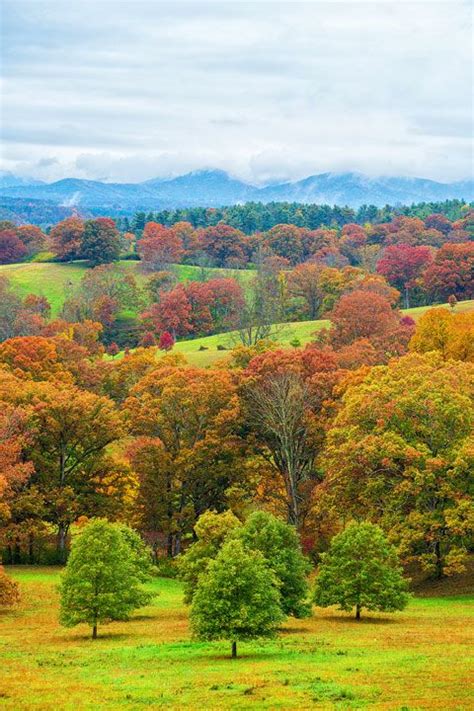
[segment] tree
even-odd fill
[[[433,263],[426,270],[423,277],[424,288],[432,301],[446,301],[451,294],[455,295],[458,300],[465,299],[472,299],[474,295],[474,241],[458,244],[444,244],[437,252]]]
[[[93,267],[102,264],[108,264],[119,259],[120,255],[120,234],[117,229],[114,221],[109,218],[102,217],[88,220],[84,224],[84,232],[82,236],[81,249],[81,256],[89,261]]]
[[[155,222],[148,222],[145,227],[142,239],[137,242],[137,249],[141,259],[143,268],[147,271],[155,271],[163,269],[173,263],[177,263],[180,261],[184,251],[182,241],[179,235],[175,230],[169,229]]]
[[[390,283],[404,292],[405,308],[410,308],[410,289],[414,287],[424,271],[432,261],[432,251],[429,247],[423,246],[412,246],[408,244],[397,244],[386,248],[377,266],[378,273],[386,277]]]
[[[430,309],[421,315],[416,325],[416,330],[410,341],[409,347],[411,351],[422,353],[438,350],[445,359],[463,360],[469,362],[474,362],[474,314],[470,312],[456,314],[444,307]]]
[[[320,265],[312,263],[306,263],[298,266],[289,274],[289,290],[291,294],[304,300],[306,308],[306,315],[311,320],[318,319],[325,294],[321,282],[321,273],[324,268]]]
[[[215,226],[209,227],[201,231],[198,237],[199,241],[199,245],[206,253],[214,265],[220,267],[237,266],[241,266],[246,262],[245,248],[246,244],[245,237],[241,231],[222,223],[220,223]]]
[[[172,354],[162,357],[154,370],[143,377],[131,390],[125,405],[125,412],[130,424],[131,433],[139,437],[132,464],[140,479],[140,485],[156,492],[161,498],[160,506],[153,507],[153,517],[158,526],[158,532],[166,534],[170,556],[180,553],[181,538],[184,533],[191,532],[197,518],[208,509],[223,511],[229,507],[229,496],[238,489],[245,496],[248,477],[248,471],[245,458],[247,444],[241,436],[240,410],[234,375],[223,369],[201,369],[184,366]]]
[[[472,495],[474,490],[472,436],[474,417],[473,364],[457,361],[444,361],[439,353],[420,354],[414,353],[371,369],[368,374],[346,390],[338,413],[328,433],[327,443],[321,464],[325,471],[325,479],[316,497],[319,515],[332,511],[335,517],[364,518],[380,525],[396,545],[404,561],[418,563],[428,573],[437,577],[462,571],[473,534]]]
[[[291,224],[280,224],[273,227],[265,236],[267,242],[272,251],[277,255],[288,259],[292,265],[298,264],[302,259],[303,254],[302,231],[299,227]]]
[[[16,230],[12,229],[8,229],[0,231],[0,264],[7,264],[21,261],[26,255],[28,250],[17,234]]]
[[[371,523],[350,523],[345,530],[332,539],[329,551],[321,555],[321,561],[315,587],[314,603],[322,608],[337,604],[341,610],[349,611],[356,608],[355,618],[360,621],[362,609],[390,612],[404,609],[410,597],[407,593],[408,586],[402,575],[395,548],[389,544],[382,530]]]
[[[60,583],[61,604],[60,611],[60,623],[68,628],[84,622],[92,627],[92,638],[97,639],[98,624],[119,620],[126,620],[134,609],[146,605],[151,596],[139,585],[143,580],[142,572],[137,569],[137,556],[120,528],[104,520],[99,519],[89,523],[73,541],[69,558]]]
[[[160,336],[158,346],[160,350],[169,351],[173,348],[175,341],[172,335],[168,331],[164,331]]]
[[[64,560],[67,534],[71,524],[81,515],[103,515],[121,508],[129,482],[127,470],[106,453],[106,448],[122,435],[123,429],[118,413],[110,400],[74,387],[42,382],[23,387],[23,394],[29,406],[29,420],[32,434],[27,453],[35,468],[35,484],[48,501],[46,519],[57,528],[57,546],[59,556]]]
[[[82,247],[84,232],[84,221],[77,217],[70,217],[58,223],[51,229],[50,236],[53,249],[59,259],[63,261],[69,261],[79,259],[82,255]]]
[[[377,359],[378,363],[387,362],[392,357],[401,355],[405,353],[414,329],[414,321],[402,319],[401,314],[398,310],[392,308],[389,298],[371,289],[357,289],[342,296],[328,316],[331,321],[331,328],[329,334],[329,340],[332,346],[337,349],[350,345],[362,339],[367,339],[377,352]]]
[[[179,572],[184,588],[184,600],[187,605],[191,603],[198,584],[199,576],[206,571],[211,561],[215,559],[222,546],[231,532],[239,529],[242,525],[238,518],[230,511],[219,513],[212,511],[206,511],[197,520],[194,530],[197,539],[179,559]]]
[[[2,565],[0,563],[0,608],[12,606],[18,603],[20,598],[18,583],[10,578],[6,573]]]
[[[200,576],[197,588],[192,601],[191,622],[194,633],[201,640],[216,640],[223,639],[231,642],[232,658],[237,658],[237,642],[273,636],[279,624],[284,618],[280,604],[280,597],[277,581],[271,570],[267,567],[260,553],[247,550],[240,541],[231,540],[223,545],[215,560],[211,561],[205,573]]]
[[[280,584],[281,605],[283,612],[287,615],[293,615],[298,618],[308,616],[310,612],[310,607],[306,600],[308,589],[306,577],[310,570],[309,561],[303,556],[295,528],[264,511],[258,511],[250,514],[243,527],[236,529],[235,534],[248,550],[260,552],[269,568],[274,572]]]

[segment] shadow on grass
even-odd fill
[[[136,635],[132,633],[121,633],[110,631],[99,631],[97,639],[93,639],[91,633],[86,633],[70,635],[64,634],[55,636],[55,640],[63,642],[79,642],[90,641],[99,646],[101,641],[107,641],[111,640],[116,641],[120,641],[132,638]]]
[[[318,619],[322,622],[327,621],[345,624],[349,624],[358,627],[366,625],[389,625],[398,624],[404,620],[393,618],[383,618],[366,616],[358,620],[354,617],[335,615],[321,617]]]

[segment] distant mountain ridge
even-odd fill
[[[97,214],[130,214],[138,210],[157,210],[191,207],[219,207],[251,201],[266,203],[276,201],[311,203],[347,206],[357,208],[364,203],[378,206],[437,201],[456,198],[470,201],[474,199],[474,180],[468,180],[449,183],[443,183],[421,178],[393,177],[380,177],[372,178],[359,173],[324,173],[310,176],[302,180],[280,183],[259,187],[246,183],[220,170],[200,170],[170,179],[153,179],[138,183],[116,183],[70,178],[48,183],[18,177],[11,174],[0,173],[0,207],[4,198],[28,200],[40,200],[62,208],[75,208],[84,213],[91,211]]]

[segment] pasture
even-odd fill
[[[415,597],[404,612],[393,615],[373,613],[358,623],[344,612],[315,609],[312,619],[287,621],[274,641],[240,644],[238,660],[229,660],[229,644],[194,642],[190,637],[186,609],[182,602],[181,587],[177,581],[159,578],[151,584],[157,596],[152,605],[136,613],[130,621],[101,627],[98,641],[89,640],[90,631],[83,625],[70,630],[58,626],[58,568],[8,568],[8,572],[21,584],[22,601],[18,609],[0,612],[0,707],[7,709],[116,709],[120,708],[219,709],[353,709],[364,708],[413,711],[420,709],[461,710],[472,708],[472,660],[474,644],[474,595],[456,593],[448,597]],[[430,594],[440,594],[436,586]]]

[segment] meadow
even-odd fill
[[[98,641],[89,639],[90,630],[83,625],[71,630],[60,627],[57,620],[59,570],[54,568],[12,567],[7,570],[21,585],[22,601],[17,609],[0,612],[0,707],[7,709],[115,709],[119,708],[222,709],[350,709],[367,708],[404,711],[423,709],[461,710],[472,708],[472,689],[469,678],[474,638],[474,593],[414,598],[405,611],[394,615],[373,613],[359,622],[334,609],[315,609],[311,619],[287,621],[274,641],[241,643],[238,660],[231,660],[227,643],[204,643],[191,640],[180,582],[158,577],[151,585],[156,596],[152,605],[137,612],[129,622],[116,622],[100,628]]]

